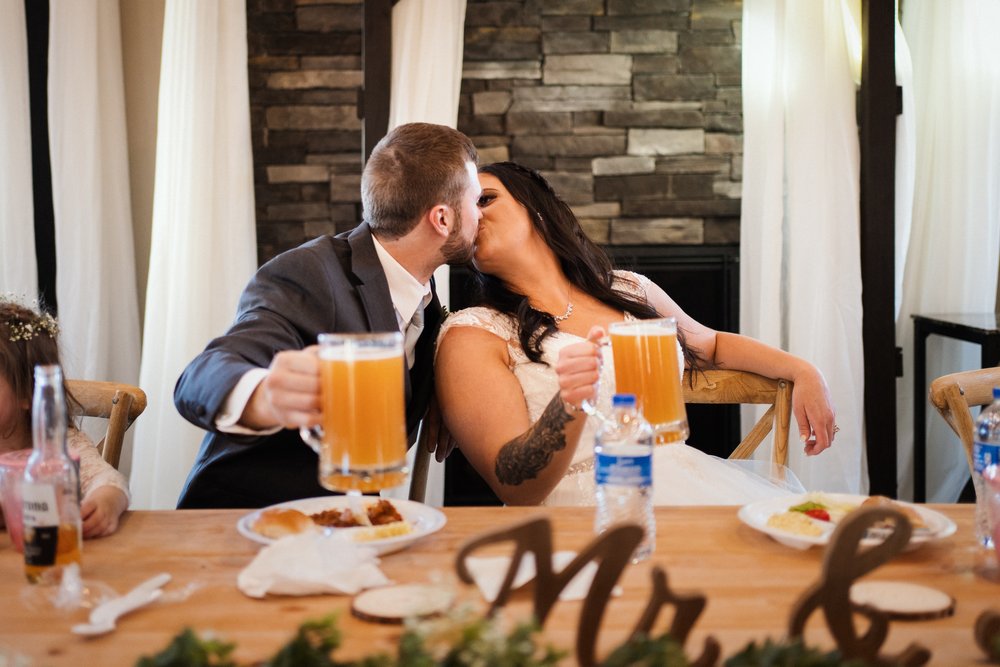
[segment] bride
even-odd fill
[[[804,360],[750,338],[713,330],[692,319],[660,288],[642,275],[612,269],[607,256],[586,236],[572,212],[538,173],[510,162],[484,166],[480,172],[482,218],[478,232],[474,272],[483,289],[482,305],[454,313],[446,320],[439,335],[436,364],[437,391],[444,422],[463,453],[502,501],[508,504],[583,505],[594,504],[593,437],[597,422],[579,409],[583,400],[596,400],[598,409],[608,414],[614,378],[610,348],[599,344],[609,323],[622,320],[676,317],[682,356],[688,368],[718,367],[743,370],[794,381],[793,408],[806,454],[816,455],[831,445],[836,427],[829,392],[820,371]],[[802,487],[769,481],[736,464],[707,455],[682,443],[654,448],[654,501],[658,504],[739,504]]]

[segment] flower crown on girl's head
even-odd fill
[[[8,319],[2,322],[9,330],[9,341],[14,342],[31,340],[44,333],[54,340],[59,332],[57,320],[51,315],[43,311],[37,298],[30,301],[10,293],[0,294],[0,307],[6,304],[14,305],[26,310],[30,311],[31,315],[26,317],[16,313],[6,313]]]

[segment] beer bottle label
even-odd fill
[[[39,484],[25,483],[22,487],[25,563],[29,565],[50,565],[55,563],[58,543],[59,526],[60,520],[55,487],[48,484]]]

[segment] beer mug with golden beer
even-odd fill
[[[406,461],[407,439],[405,420],[403,336],[398,332],[387,333],[323,334],[319,336],[320,351],[322,422],[320,426],[300,429],[300,435],[319,455],[319,482],[329,490],[354,493],[375,491],[403,484],[407,475]]]
[[[674,317],[611,323],[609,330],[614,360],[616,393],[632,393],[636,395],[640,409],[657,434],[657,443],[679,442],[687,438],[689,431],[681,387],[681,369],[679,363],[676,323]]]

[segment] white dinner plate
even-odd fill
[[[738,512],[738,518],[747,525],[770,536],[781,544],[803,550],[818,545],[822,546],[827,544],[836,526],[831,522],[815,521],[823,530],[822,534],[815,536],[805,536],[773,527],[768,525],[768,520],[772,515],[784,512],[790,508],[821,496],[835,503],[859,506],[868,496],[839,493],[808,493],[794,496],[786,496],[771,498],[744,505]],[[914,530],[907,548],[909,550],[927,542],[952,535],[956,530],[956,524],[946,516],[925,506],[900,502],[916,511],[927,525],[926,529]],[[877,537],[864,540],[863,544],[875,544],[880,541]]]
[[[414,501],[391,499],[390,501],[400,514],[412,527],[412,531],[407,534],[372,540],[357,541],[358,543],[373,547],[381,555],[404,549],[416,541],[441,529],[447,520],[444,514],[435,508]],[[294,509],[308,515],[331,509],[343,509],[351,507],[352,500],[346,496],[324,496],[284,502],[250,512],[239,519],[237,523],[237,529],[243,536],[265,545],[276,541],[254,531],[252,527],[261,512],[275,508]],[[372,528],[363,526],[355,528],[328,528],[319,530],[330,530],[349,537],[353,534]],[[366,496],[360,500],[363,506],[375,503],[379,498]]]

